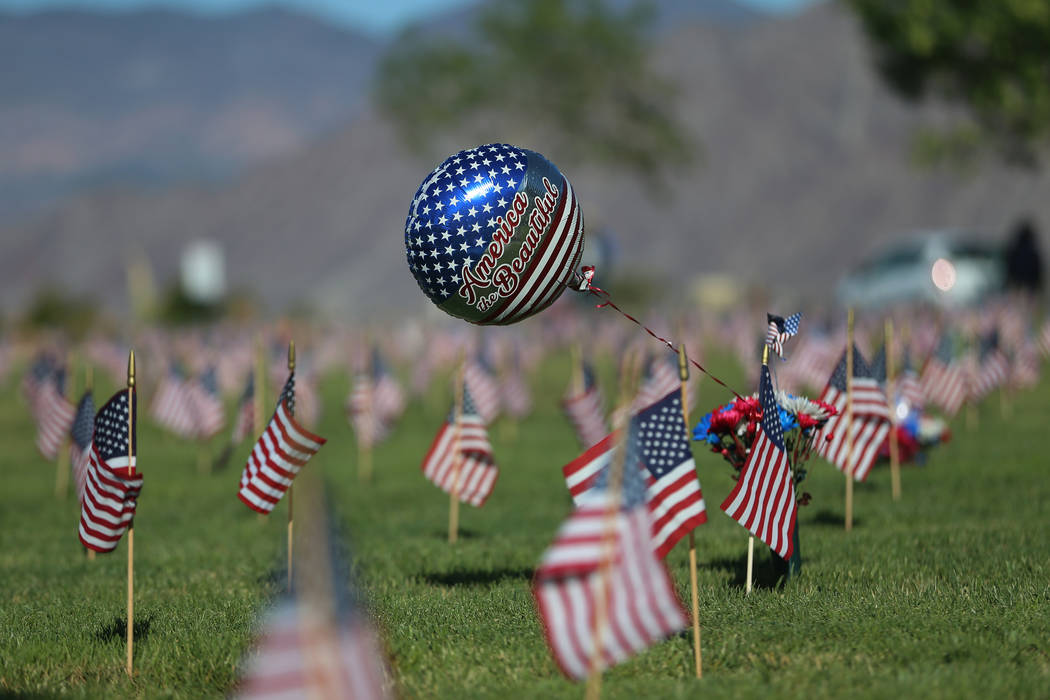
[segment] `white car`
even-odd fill
[[[919,232],[909,240],[899,243],[846,275],[839,283],[837,295],[841,304],[852,307],[878,307],[900,303],[924,301],[947,306],[967,306],[977,303],[986,296],[1003,290],[1005,276],[1001,247],[998,243],[983,242],[977,235],[954,231]]]

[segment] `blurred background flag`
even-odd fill
[[[573,426],[580,444],[585,449],[589,448],[602,440],[609,431],[603,412],[603,398],[590,362],[584,361],[581,364],[581,374],[582,386],[576,394],[572,385],[562,401],[563,410],[569,418]]]
[[[945,331],[939,339],[936,350],[927,362],[920,379],[920,383],[923,395],[932,403],[937,404],[950,418],[958,411],[967,396],[966,375],[961,363],[954,357],[952,337]]]
[[[235,697],[247,700],[287,700],[302,698],[337,698],[349,700],[380,700],[393,697],[387,664],[382,651],[382,642],[366,612],[361,607],[349,564],[343,554],[320,490],[319,477],[305,478],[297,494],[297,501],[304,503],[296,545],[297,559],[292,592],[275,605],[264,618],[253,648],[245,658]]]
[[[426,478],[447,493],[452,493],[454,485],[459,500],[478,507],[482,506],[493,490],[499,471],[494,461],[485,423],[479,414],[469,386],[465,385],[463,389],[463,402],[457,424],[456,407],[452,409],[433,442],[422,464],[422,470]]]
[[[128,389],[122,389],[112,396],[95,417],[94,430],[88,464],[79,528],[79,539],[84,546],[98,552],[112,552],[134,518],[143,480],[137,469],[136,461],[137,443],[134,418],[137,407],[137,395],[132,391],[131,420],[129,425]],[[129,440],[131,448],[129,457]]]
[[[38,429],[36,444],[41,454],[50,461],[57,457],[60,446],[68,434],[74,420],[75,408],[65,397],[65,370],[55,366],[50,373],[40,384],[35,397],[35,414]]]
[[[490,368],[489,364],[484,358],[480,356],[467,362],[464,375],[465,384],[472,398],[477,414],[486,424],[490,424],[499,414],[501,393],[499,385]]]
[[[166,373],[155,393],[150,409],[151,417],[159,424],[182,438],[191,438],[196,435],[197,425],[193,398],[190,385],[182,368],[176,362],[170,362]]]
[[[852,421],[846,425],[847,384],[846,379],[846,355],[844,351],[820,399],[836,408],[838,414],[830,419],[817,437],[817,453],[858,481],[865,480],[883,443],[888,437],[890,426],[888,407],[886,396],[871,373],[859,349],[853,346]],[[847,452],[847,441],[852,446],[852,450]],[[851,437],[847,440],[847,430]]]
[[[225,416],[223,404],[218,385],[216,369],[214,365],[209,365],[190,387],[190,393],[196,426],[194,435],[199,439],[208,439],[220,431],[225,426]]]
[[[92,392],[87,390],[78,403],[75,416],[71,430],[70,463],[78,501],[83,502],[88,466],[90,459],[92,442],[94,431],[95,409]]]

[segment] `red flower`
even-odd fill
[[[801,413],[797,416],[799,425],[802,430],[806,430],[810,428],[819,426],[820,422],[805,413]]]
[[[735,432],[736,428],[742,417],[740,412],[734,409],[730,409],[723,412],[717,412],[712,415],[709,431],[718,434],[727,434]]]
[[[814,403],[821,407],[828,415],[829,417],[834,416],[838,414],[838,412],[834,406],[820,400],[814,400]]]

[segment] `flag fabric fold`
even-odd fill
[[[788,339],[798,333],[802,313],[798,312],[787,318],[767,313],[767,334],[764,343],[771,348],[780,358],[784,360],[784,345]]]
[[[95,409],[92,392],[88,389],[78,403],[75,417],[71,429],[70,464],[77,497],[79,502],[83,502],[88,466],[90,458],[92,441],[94,433]]]
[[[563,398],[562,405],[564,411],[572,424],[582,448],[587,449],[601,441],[609,431],[605,419],[602,406],[603,401],[600,389],[596,381],[593,370],[588,363],[584,363],[582,369],[583,386],[579,393],[570,393]]]

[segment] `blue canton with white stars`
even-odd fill
[[[219,397],[219,391],[216,371],[214,366],[209,366],[207,370],[201,375],[199,381],[204,390],[211,396],[215,397]]]
[[[121,390],[114,395],[103,407],[95,417],[93,441],[101,459],[106,462],[128,456],[129,425],[128,402],[128,390]],[[134,447],[135,439],[132,433],[132,447],[131,456],[135,455]],[[137,406],[137,396],[133,402]]]
[[[455,294],[461,283],[460,273],[464,264],[472,266],[480,259],[498,226],[496,219],[504,215],[524,180],[528,164],[528,156],[525,150],[506,144],[489,144],[462,151],[448,158],[427,177],[415,194],[406,223],[405,240],[408,264],[420,287],[432,301],[439,304]]]
[[[461,417],[465,417],[470,416],[480,421],[480,416],[477,409],[471,394],[467,386],[466,382],[464,382],[463,389],[463,395],[461,411]],[[454,404],[449,413],[447,420],[448,424],[455,424],[456,420],[456,408]]]
[[[763,412],[761,428],[771,442],[781,451],[785,451],[783,427],[780,419],[779,410],[768,367],[763,365],[761,373],[759,396]]]
[[[95,409],[92,393],[88,391],[80,400],[71,430],[71,438],[78,449],[83,450],[91,443],[94,431]]]
[[[295,377],[294,372],[291,372],[283,388],[278,400],[278,408],[282,402],[286,402],[288,411],[291,416],[295,416]]]
[[[631,441],[639,444],[641,462],[647,467],[653,478],[658,480],[666,474],[692,458],[692,453],[686,436],[687,431],[682,411],[680,391],[674,391],[639,413],[633,420],[634,429],[637,433],[637,439]]]
[[[847,391],[846,358],[846,353],[844,351],[829,381],[830,385],[843,392]],[[854,344],[853,351],[853,378],[867,378],[872,376],[863,357],[858,348]]]

